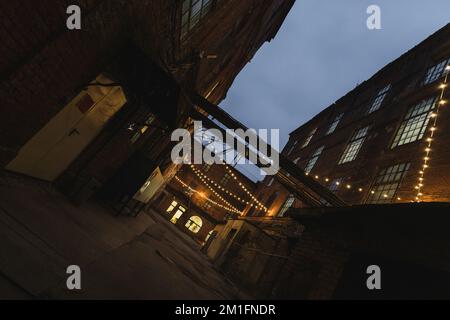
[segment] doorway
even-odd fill
[[[42,128],[20,149],[17,156],[6,166],[7,170],[17,172],[51,182],[55,180],[76,158],[100,132],[106,124],[126,103],[126,97],[120,86],[103,86],[91,85],[80,93],[73,99]],[[104,84],[113,83],[110,79],[103,75],[99,75],[94,82]]]

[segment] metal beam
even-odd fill
[[[312,196],[305,188],[312,191],[331,205],[334,206],[346,206],[345,202],[325,187],[309,176],[300,168],[284,155],[279,153],[280,165],[280,170],[277,174],[277,179],[291,191],[295,191],[294,193],[301,199],[314,206],[320,206],[324,204],[320,200]],[[209,125],[213,124],[217,128],[224,131],[205,115],[210,115],[216,119],[226,127],[232,129],[241,129],[245,130],[249,129],[218,106],[214,104],[195,92],[187,93],[187,95],[192,104],[200,109],[200,111],[192,110],[193,116],[200,119]],[[302,188],[291,178],[294,178],[306,187]],[[269,144],[269,149],[272,149]]]

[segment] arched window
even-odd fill
[[[194,233],[198,233],[202,226],[202,220],[200,217],[196,216],[192,216],[187,222],[185,226],[192,232]]]

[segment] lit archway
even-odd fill
[[[202,226],[202,220],[200,217],[196,216],[192,216],[186,223],[185,225],[190,231],[194,233],[198,233],[200,230]]]

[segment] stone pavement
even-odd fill
[[[220,299],[247,298],[240,290],[223,276],[200,251],[199,245],[154,211],[149,214],[141,213],[137,218],[121,217],[114,217],[109,210],[95,203],[91,203],[78,207],[73,205],[63,196],[44,183],[21,177],[2,173],[0,177],[0,298],[115,299]],[[67,277],[66,268],[70,265],[80,265],[82,274],[82,290],[78,292],[69,291],[65,285]]]

